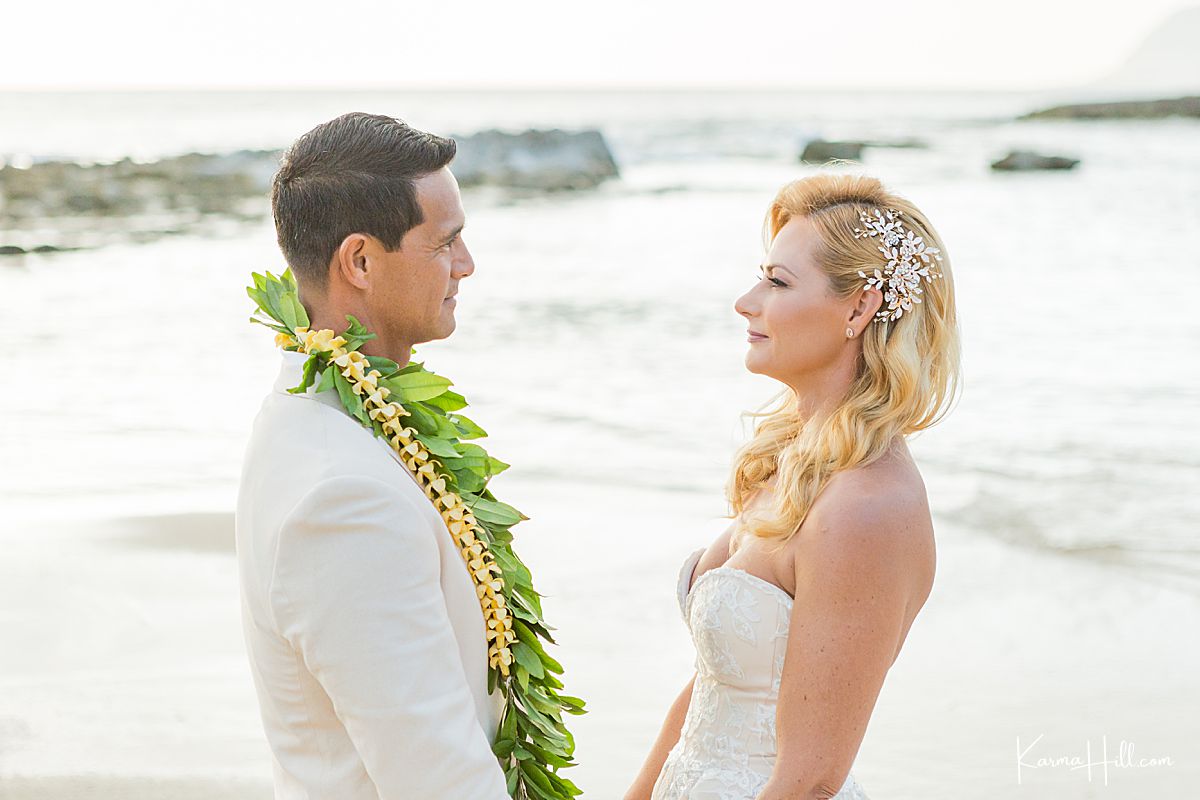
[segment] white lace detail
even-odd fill
[[[680,575],[679,601],[696,647],[696,680],[679,741],[670,752],[653,791],[652,800],[754,800],[769,780],[776,756],[776,711],[793,600],[779,587],[742,570],[728,567],[709,569],[693,582],[692,575],[701,553],[696,553],[685,563]],[[832,800],[868,800],[852,774]]]

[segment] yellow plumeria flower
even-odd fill
[[[326,329],[314,332],[310,331],[305,334],[305,339],[306,349],[310,351],[330,351],[343,346],[347,343],[345,339],[339,336],[335,337],[332,330]]]

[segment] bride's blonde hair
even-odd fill
[[[733,516],[741,521],[733,546],[747,533],[782,544],[797,532],[821,492],[835,473],[871,463],[885,453],[895,438],[933,426],[950,410],[959,383],[959,338],[950,261],[943,243],[922,212],[907,200],[888,191],[878,179],[865,176],[820,174],[784,185],[769,208],[764,233],[770,242],[792,217],[805,217],[814,225],[820,240],[814,251],[817,266],[827,275],[832,294],[845,299],[865,284],[859,270],[871,274],[885,262],[875,238],[854,238],[853,229],[863,227],[858,215],[891,208],[902,213],[901,222],[930,246],[941,249],[940,279],[922,281],[922,302],[895,321],[871,320],[862,334],[862,352],[852,385],[830,413],[809,420],[802,417],[793,390],[787,389],[774,409],[753,415],[759,418],[753,438],[737,452],[727,492]],[[771,502],[745,515],[750,500],[774,476]]]

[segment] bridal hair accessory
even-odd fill
[[[312,331],[290,270],[279,276],[254,274],[247,294],[259,305],[250,321],[275,329],[277,347],[306,354],[301,383],[288,393],[335,391],[345,412],[387,443],[440,515],[461,554],[482,608],[488,646],[489,694],[499,688],[505,703],[493,750],[505,772],[510,797],[568,800],[582,793],[571,781],[557,774],[560,768],[573,766],[574,741],[561,715],[585,713],[582,699],[560,694],[562,666],[547,654],[540,640],[554,644],[528,569],[513,551],[511,527],[527,518],[511,506],[497,500],[487,487],[491,478],[509,467],[469,440],[486,437],[486,431],[458,412],[468,405],[464,397],[450,389],[452,382],[413,362],[401,367],[390,359],[364,355],[358,349],[375,336],[348,314],[349,327],[341,335],[327,329]]]
[[[874,270],[872,276],[861,270],[857,274],[866,280],[865,287],[878,289],[883,293],[887,306],[876,313],[875,318],[884,322],[897,320],[907,311],[911,311],[914,305],[921,303],[921,279],[930,280],[943,277],[942,273],[933,270],[934,261],[943,261],[939,248],[928,247],[920,236],[905,228],[900,220],[901,212],[892,209],[874,210],[874,217],[868,212],[860,212],[860,220],[865,228],[854,228],[854,238],[878,238],[878,249],[888,259],[885,267]]]

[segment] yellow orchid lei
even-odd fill
[[[543,621],[539,595],[533,588],[530,573],[511,548],[511,527],[526,517],[495,498],[487,488],[490,478],[508,467],[470,440],[487,434],[459,411],[467,405],[465,398],[449,389],[451,382],[412,363],[402,368],[390,359],[364,355],[357,348],[374,337],[351,315],[347,331],[312,330],[289,270],[279,276],[254,274],[248,294],[259,306],[251,321],[276,330],[275,345],[308,355],[301,382],[289,392],[336,391],[347,413],[389,443],[437,510],[460,551],[477,591],[486,624],[490,691],[501,688],[506,703],[493,749],[505,772],[509,794],[518,800],[570,800],[582,792],[557,770],[573,765],[574,739],[562,721],[562,713],[584,714],[584,702],[560,693],[562,666],[547,654],[540,640],[553,644],[549,626]]]

